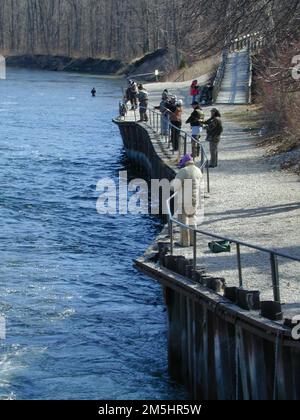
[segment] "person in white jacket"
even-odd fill
[[[172,188],[177,195],[175,201],[176,214],[178,215],[178,220],[184,224],[197,229],[197,214],[200,204],[201,191],[200,190],[203,176],[202,172],[195,164],[193,157],[190,155],[186,155],[181,160],[179,165],[180,169],[175,179],[172,183]],[[181,232],[180,245],[184,247],[194,246],[193,245],[194,240],[193,231],[181,227]]]

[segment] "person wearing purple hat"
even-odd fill
[[[192,155],[188,154],[181,159],[179,166],[180,170],[172,184],[175,193],[177,193],[176,200],[176,206],[177,208],[178,220],[185,225],[197,228],[197,209],[199,208],[200,200],[200,188],[203,175],[201,170],[196,166]],[[193,241],[194,239],[193,232],[187,229],[182,227],[181,230],[180,245],[183,247],[188,247],[193,246]]]

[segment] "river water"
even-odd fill
[[[49,72],[8,69],[6,81],[0,80],[0,256],[0,316],[5,317],[7,328],[6,340],[0,340],[0,399],[185,399],[184,392],[169,380],[167,373],[167,318],[159,285],[136,271],[131,264],[134,257],[140,256],[161,228],[159,220],[151,217],[138,215],[122,216],[100,216],[96,210],[96,185],[99,179],[110,177],[116,179],[120,170],[131,170],[124,154],[118,129],[110,122],[116,113],[123,81],[114,79]],[[90,91],[94,84],[99,92],[96,99],[91,98]]]

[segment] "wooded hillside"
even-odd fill
[[[237,35],[259,30],[266,32],[271,40],[277,40],[299,29],[299,0],[284,1],[278,0],[187,0],[0,0],[0,50],[11,55],[22,54],[36,54],[59,55],[75,57],[115,58],[128,61],[167,46],[171,47],[175,53],[178,65],[182,57],[188,60],[203,53],[210,54],[212,49],[221,49],[225,41],[229,41]]]
[[[184,2],[180,0],[89,0],[0,0],[0,49],[4,52],[11,54],[36,54],[59,55],[78,57],[118,58],[127,61],[144,55],[157,49],[166,47],[170,43],[176,45],[179,50],[183,43],[185,34],[190,27],[189,19],[185,19],[189,10],[189,6],[179,11]]]

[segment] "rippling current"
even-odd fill
[[[167,348],[166,337],[167,321],[160,286],[134,269],[131,261],[143,252],[161,228],[159,220],[148,216],[100,216],[96,210],[97,193],[96,186],[99,179],[107,177],[117,178],[119,171],[129,169],[118,130],[111,122],[116,113],[122,85],[120,80],[59,73],[8,69],[7,80],[0,80],[0,313],[7,320],[7,340],[0,340],[0,399],[185,399],[184,393],[169,380],[167,373]],[[96,99],[91,98],[90,91],[94,84],[99,92]]]

